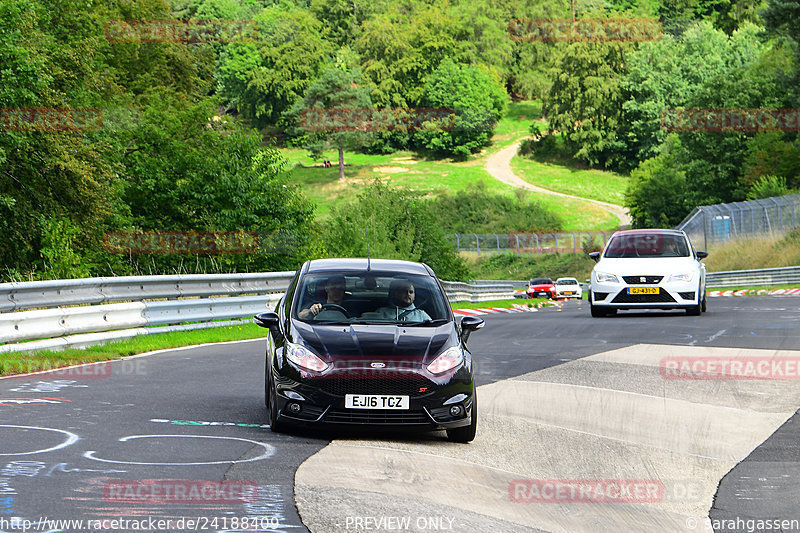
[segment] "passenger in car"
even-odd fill
[[[327,298],[325,302],[316,302],[298,312],[298,318],[306,320],[311,319],[317,316],[322,310],[324,305],[330,304],[342,306],[345,293],[345,278],[342,276],[332,276],[326,280],[325,289]]]
[[[370,313],[371,317],[390,320],[414,322],[420,321],[431,320],[427,312],[415,306],[414,302],[416,294],[414,286],[409,280],[403,279],[395,279],[390,283],[389,297],[391,305],[379,308],[375,313]]]

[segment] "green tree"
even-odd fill
[[[626,58],[632,49],[632,44],[621,42],[576,42],[569,45],[562,56],[556,60],[552,85],[544,107],[544,113],[549,118],[549,132],[564,132],[566,146],[577,158],[592,165],[613,166],[619,162],[618,153],[622,146],[617,134],[623,121],[622,110],[624,99],[621,85],[626,73]]]
[[[443,61],[431,75],[426,83],[421,103],[424,107],[452,109],[455,117],[446,123],[434,121],[423,125],[423,129],[415,135],[415,141],[429,151],[464,158],[476,152],[489,143],[494,126],[505,112],[508,97],[501,83],[483,68],[478,66],[458,65],[448,59]]]
[[[690,208],[686,201],[687,189],[685,172],[679,170],[682,147],[677,135],[670,135],[664,142],[658,155],[644,161],[632,172],[625,198],[625,206],[629,208],[634,228],[661,227],[671,227],[679,224]]]
[[[254,18],[258,28],[258,39],[255,43],[237,42],[228,44],[221,53],[216,76],[218,94],[258,127],[277,123],[282,113],[292,106],[321,74],[333,51],[332,45],[323,38],[323,25],[307,10],[287,4],[266,8]]]
[[[369,143],[371,138],[370,125],[373,118],[373,110],[368,89],[362,84],[360,70],[346,70],[330,67],[307,89],[303,98],[297,102],[285,115],[286,122],[293,125],[295,131],[301,133],[302,144],[316,156],[326,149],[332,147],[338,150],[339,179],[344,180],[344,150],[358,148]]]

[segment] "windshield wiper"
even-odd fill
[[[405,322],[400,322],[395,325],[428,326],[436,326],[445,324],[450,320],[446,319],[432,319],[423,321]]]

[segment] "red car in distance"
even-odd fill
[[[527,298],[554,298],[556,290],[552,279],[548,278],[535,278],[530,280],[529,285],[526,291]]]

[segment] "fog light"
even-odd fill
[[[450,408],[450,415],[453,417],[457,417],[461,415],[462,413],[462,407],[459,405],[455,405]]]
[[[287,408],[291,413],[296,414],[300,413],[302,409],[302,406],[298,403],[294,402],[290,402],[287,407]]]

